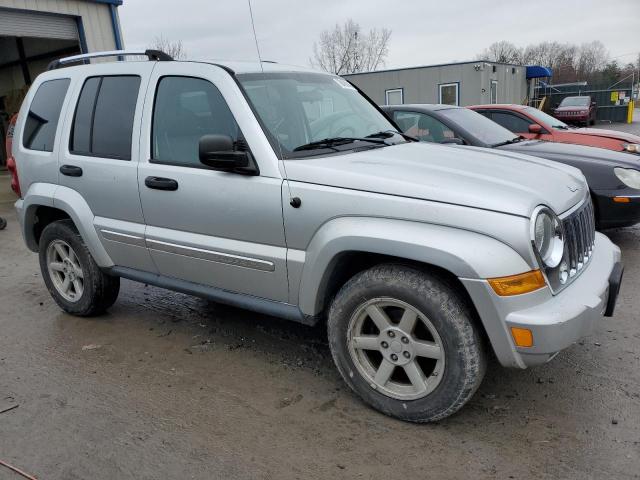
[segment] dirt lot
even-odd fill
[[[369,409],[347,390],[333,367],[323,331],[206,302],[202,300],[125,281],[118,301],[107,316],[83,320],[62,314],[49,296],[40,278],[37,257],[24,248],[10,203],[0,204],[0,215],[9,217],[8,229],[0,232],[0,410],[19,404],[17,408],[0,414],[0,458],[42,479],[232,479],[417,478],[617,479],[640,478],[640,328],[638,321],[640,274],[640,228],[610,232],[611,238],[622,247],[627,274],[615,317],[602,323],[594,336],[560,354],[552,363],[531,371],[510,371],[493,364],[477,396],[457,415],[436,425],[411,425],[387,418]],[[0,480],[21,478],[0,466]]]

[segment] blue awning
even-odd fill
[[[534,66],[526,66],[526,78],[529,79],[533,78],[537,78],[552,77],[552,71],[549,67],[538,66],[532,65]]]

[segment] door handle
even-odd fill
[[[174,191],[178,189],[178,183],[176,180],[160,177],[150,176],[145,178],[145,184],[148,188],[160,190]]]
[[[78,177],[82,176],[83,172],[82,168],[76,166],[70,165],[62,165],[59,170],[63,175],[74,177]]]

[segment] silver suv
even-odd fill
[[[369,99],[341,77],[275,64],[176,62],[159,52],[146,52],[151,61],[86,62],[92,55],[60,60],[34,82],[19,113],[13,145],[16,190],[22,192],[16,206],[27,246],[39,255],[44,282],[54,299],[67,313],[83,316],[99,314],[116,302],[122,277],[311,325],[326,322],[331,353],[346,383],[371,406],[387,414],[412,422],[434,421],[453,414],[467,402],[481,383],[490,351],[503,366],[524,368],[545,362],[589,332],[605,316],[612,315],[622,274],[619,249],[594,229],[593,209],[585,179],[576,168],[510,153],[419,143],[401,133]],[[80,59],[86,64],[58,68]]]

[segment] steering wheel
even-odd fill
[[[357,116],[356,113],[349,111],[339,111],[321,118],[312,123],[310,126],[312,137],[317,137],[319,132],[326,128],[328,129],[327,137],[341,136],[337,134],[350,130],[353,132],[350,136],[355,136],[355,130],[353,126],[349,125],[345,125],[344,127],[338,128],[334,131],[333,126],[335,123],[352,116]]]
[[[355,135],[355,129],[351,126],[345,126],[336,130],[335,134],[330,135],[330,137],[354,137]],[[347,135],[347,132],[351,132],[349,133]]]

